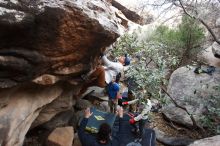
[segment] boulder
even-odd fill
[[[199,122],[202,117],[210,110],[214,108],[218,108],[215,103],[219,100],[220,94],[220,93],[218,89],[220,84],[220,68],[215,68],[215,70],[212,74],[202,73],[198,74],[194,73],[195,68],[193,67],[181,67],[174,71],[170,78],[168,86],[168,92],[175,100],[178,104],[186,108],[194,117],[197,122]],[[183,124],[187,126],[191,126],[192,125],[192,121],[190,119],[189,115],[186,114],[186,112],[180,109],[175,108],[172,102],[168,100],[169,101],[167,106],[163,107],[163,114],[171,120],[178,123]]]
[[[75,108],[78,110],[84,110],[88,107],[91,107],[93,105],[87,100],[81,99],[77,99],[76,101]]]
[[[193,123],[191,119],[187,113],[182,109],[178,108],[171,104],[170,105],[163,108],[163,112],[165,117],[169,119],[173,119],[171,120],[176,123],[180,123],[190,128],[193,126]]]
[[[12,0],[14,1],[0,1],[0,69],[0,88],[6,88],[11,87],[21,83],[35,79],[44,74],[56,76],[47,80],[46,84],[52,84],[58,80],[69,80],[71,78],[77,77],[79,74],[87,72],[97,65],[97,60],[102,49],[111,44],[116,40],[119,35],[118,24],[119,20],[112,11],[110,3],[102,0],[86,0],[80,1],[64,0],[60,1],[48,0],[26,1]]]
[[[220,27],[220,19],[219,17],[216,21],[216,27]]]
[[[217,67],[220,67],[220,59],[215,57],[214,54],[214,52],[212,50],[212,46],[209,47],[203,51],[204,52],[200,55],[199,56],[200,60],[206,64]]]
[[[220,59],[220,44],[219,44],[216,42],[215,41],[212,45],[212,51],[215,57]]]
[[[182,137],[174,137],[166,135],[162,130],[161,132],[158,128],[154,128],[156,136],[156,139],[160,142],[166,145],[177,146],[183,146],[188,145],[194,141],[195,140],[189,139],[191,138],[180,136]]]
[[[74,106],[76,101],[72,98],[74,90],[73,90],[71,86],[64,86],[63,89],[63,91],[58,98],[57,98],[52,102],[46,106],[42,109],[39,115],[36,119],[32,124],[31,127],[31,129],[37,126],[47,122],[51,120],[54,117],[60,113],[70,110],[72,111],[72,107]],[[51,128],[53,124],[51,124],[50,126]]]
[[[45,145],[50,146],[72,146],[74,137],[74,132],[73,127],[62,127],[54,129],[48,137],[47,144]]]
[[[58,85],[49,86],[45,87],[40,85],[32,84],[25,84],[23,85],[7,89],[1,89],[0,92],[0,106],[1,104],[0,111],[0,145],[9,146],[21,146],[25,137],[25,136],[31,125],[34,120],[36,119],[43,107],[50,103],[58,97],[59,97],[62,92],[62,88]]]
[[[45,123],[41,125],[40,126],[40,127],[49,131],[54,129],[58,127],[70,126],[74,127],[75,128],[77,128],[73,126],[77,125],[77,123],[71,123],[69,122],[73,120],[71,119],[75,117],[73,117],[74,115],[74,110],[67,110],[69,111],[64,111],[59,113],[51,119]]]
[[[73,126],[75,129],[78,128],[80,123],[84,116],[84,110],[80,110],[82,111],[76,111],[74,112],[72,117],[69,122],[69,125]]]
[[[188,146],[219,146],[220,144],[220,135],[218,135],[216,136],[210,137],[194,141],[193,143]]]

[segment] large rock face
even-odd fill
[[[38,0],[32,1],[26,0],[22,1],[14,0],[0,1],[0,83],[0,87],[10,87],[15,85],[18,83],[31,80],[43,74],[48,74],[65,76],[69,76],[73,77],[81,73],[89,71],[92,67],[96,65],[95,61],[102,48],[106,47],[115,41],[118,36],[118,28],[117,19],[113,13],[111,13],[110,4],[109,2],[98,0],[83,0],[79,1],[69,0],[58,1],[50,0]]]
[[[50,121],[53,117],[62,112],[69,110],[70,110],[73,108],[71,107],[75,105],[75,100],[72,98],[74,90],[73,90],[71,86],[70,87],[64,86],[63,88],[63,92],[54,100],[42,109],[39,115],[32,124],[31,127],[31,129],[36,127],[37,126],[45,123],[46,122]],[[71,115],[68,116],[71,118]],[[55,125],[54,128],[56,127]],[[52,128],[52,125],[51,126]]]
[[[207,114],[208,112],[214,108],[217,109],[216,105],[219,101],[220,95],[220,93],[218,89],[220,84],[220,69],[216,68],[214,73],[211,75],[204,73],[198,74],[194,73],[194,71],[195,67],[190,69],[186,67],[182,67],[173,72],[170,79],[168,87],[168,93],[175,99],[178,104],[184,107],[186,107],[189,112],[193,114],[197,122],[199,122],[203,115]],[[185,111],[180,109],[178,111],[177,108],[171,103],[163,109],[163,112],[167,117],[176,122],[187,126],[192,126],[192,122],[189,116]]]
[[[50,103],[58,97],[59,97],[63,90],[60,86],[56,85],[45,87],[39,85],[33,84],[32,85],[28,84],[29,85],[24,85],[9,89],[1,89],[0,92],[0,99],[1,97],[0,104],[0,145],[5,146],[18,146],[22,145],[24,138],[32,123],[37,117],[42,109],[48,104]]]
[[[30,0],[9,0],[5,1],[0,1],[0,145],[9,146],[21,146],[27,132],[30,128],[35,129],[45,123],[48,124],[46,126],[52,129],[59,125],[59,123],[52,124],[48,126],[49,123],[54,123],[54,121],[61,121],[68,125],[69,119],[66,115],[66,111],[75,112],[71,109],[75,103],[75,98],[84,82],[79,77],[82,73],[86,73],[95,67],[97,64],[100,52],[115,41],[119,35],[119,25],[121,30],[122,26],[118,23],[120,22],[113,11],[110,2],[101,0]],[[38,84],[31,83],[33,81]]]

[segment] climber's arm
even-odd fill
[[[95,138],[90,134],[86,133],[85,130],[86,126],[88,122],[88,118],[93,114],[89,112],[91,111],[90,110],[88,107],[85,111],[85,116],[81,122],[79,127],[78,134],[80,140],[83,145],[89,145],[93,143],[94,143]]]

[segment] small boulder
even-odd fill
[[[155,128],[154,128],[156,136],[156,139],[160,142],[166,145],[179,146],[183,146],[188,145],[193,142],[193,140],[187,137],[173,137],[166,135],[166,132],[165,134],[162,130],[161,132],[157,127]]]
[[[163,107],[163,112],[164,116],[168,119],[172,119],[172,121],[176,123],[180,123],[190,128],[191,127],[193,126],[193,123],[189,115],[182,109],[178,108],[173,105],[174,106],[168,106],[164,108]]]
[[[74,134],[73,127],[59,127],[61,128],[57,128],[53,131],[52,132],[48,137],[48,139],[46,145],[49,146],[72,146],[73,141],[74,137]]]

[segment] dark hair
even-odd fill
[[[97,140],[98,142],[102,140],[105,141],[107,142],[105,143],[108,143],[110,139],[111,129],[110,125],[106,123],[104,123],[100,125],[99,130],[97,134]]]

